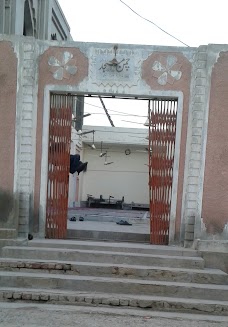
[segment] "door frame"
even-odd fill
[[[113,95],[133,98],[136,97],[144,97],[152,100],[154,97],[167,99],[176,98],[178,102],[177,117],[176,127],[175,150],[173,169],[173,174],[172,195],[170,215],[169,232],[169,244],[173,244],[175,235],[176,212],[177,204],[178,182],[179,172],[180,150],[182,126],[183,102],[183,91],[163,91],[151,90],[149,94],[136,93],[132,94],[113,93],[89,92],[86,90],[80,90],[76,87],[70,87],[66,85],[46,85],[44,90],[43,113],[42,138],[42,146],[41,169],[40,195],[39,208],[39,238],[45,238],[46,214],[47,193],[48,169],[48,155],[49,133],[50,107],[50,95],[52,92],[57,93],[72,93],[81,95],[85,94],[106,95]],[[149,193],[149,186],[148,191]]]

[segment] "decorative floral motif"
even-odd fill
[[[76,61],[71,53],[66,51],[62,55],[61,53],[56,55],[57,56],[51,56],[48,61],[48,65],[51,66],[49,70],[53,73],[53,77],[57,80],[69,79],[71,75],[75,75],[77,71],[76,62]]]
[[[173,56],[169,55],[166,59],[163,57],[160,58],[159,61],[155,61],[153,64],[152,68],[154,72],[153,71],[153,76],[157,78],[158,78],[158,83],[161,85],[165,85],[168,83],[172,85],[175,81],[180,80],[182,73],[180,70],[181,66],[181,64],[177,64],[177,58]]]

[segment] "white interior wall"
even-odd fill
[[[113,161],[114,163],[110,165],[104,165],[105,158],[100,158],[99,156],[100,150],[93,150],[87,146],[85,146],[83,154],[83,161],[88,161],[87,173],[83,173],[83,177],[81,180],[82,185],[81,186],[82,201],[86,201],[88,193],[98,198],[101,194],[104,198],[108,198],[110,195],[115,197],[117,199],[121,199],[123,195],[126,203],[131,203],[131,202],[147,204],[149,203],[148,172],[148,152],[136,152],[137,147],[135,145],[134,150],[129,146],[117,146],[109,144],[108,147],[108,156],[107,161]],[[126,155],[124,151],[128,148],[132,150],[130,155]],[[138,148],[142,151],[142,148]]]
[[[69,174],[69,183],[68,202],[68,207],[71,208],[78,206],[77,189],[77,185],[78,187],[79,180],[77,172],[73,174]],[[79,136],[74,128],[72,128],[71,137],[71,149],[70,153],[73,154],[80,153],[81,143],[81,137]]]

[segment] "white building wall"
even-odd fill
[[[79,178],[77,172],[74,174],[69,174],[69,185],[68,202],[68,206],[69,208],[73,208],[79,205],[78,200],[78,192],[79,184],[78,186],[79,180]],[[70,153],[73,154],[80,154],[81,146],[81,137],[79,136],[74,128],[72,128],[71,139],[71,149]]]
[[[87,173],[80,174],[80,201],[86,201],[88,193],[98,198],[101,194],[105,198],[112,196],[117,199],[124,197],[126,203],[136,202],[134,203],[149,204],[148,171],[148,152],[144,149],[149,146],[146,138],[148,135],[148,128],[125,128],[98,126],[83,126],[83,132],[94,130],[94,142],[96,146],[96,151],[91,148],[93,141],[93,133],[86,134],[82,136],[83,145],[82,160],[84,162],[88,161]],[[101,150],[101,142],[103,142],[103,153],[106,149],[108,153],[107,162],[114,162],[110,165],[104,165],[105,157],[99,157]],[[130,154],[126,155],[124,151],[130,149]]]
[[[127,128],[119,127],[99,126],[94,126],[84,125],[82,131],[85,132],[95,130],[94,136],[94,140],[100,149],[101,140],[103,143],[105,149],[105,146],[110,144],[123,145],[123,144],[131,146],[143,147],[148,146],[148,139],[145,138],[148,136],[148,128]],[[91,133],[82,136],[82,139],[85,144],[92,144],[93,140],[93,134]]]
[[[104,165],[105,159],[104,157],[100,158],[99,155],[100,151],[89,148],[84,149],[83,161],[88,161],[88,165],[87,172],[83,174],[82,183],[82,201],[86,201],[88,193],[98,198],[101,194],[105,198],[112,196],[116,199],[121,199],[124,195],[125,202],[128,203],[134,202],[136,203],[149,204],[148,173],[148,152],[137,152],[135,147],[134,151],[131,147],[121,146],[113,146],[109,145],[108,156],[111,155],[107,159],[108,162],[112,161],[115,163],[108,165]],[[131,154],[126,156],[125,152],[126,148],[131,148]]]
[[[56,34],[57,38],[57,40],[61,41],[62,40],[72,40],[72,38],[70,32],[70,27],[59,4],[57,0],[52,0],[52,10],[50,14],[51,18],[51,24],[50,28],[51,30],[51,34]]]
[[[51,40],[51,34],[56,34],[58,41],[65,40],[72,40],[72,37],[70,33],[70,27],[58,2],[58,0],[34,0],[29,2],[32,7],[31,14],[33,14],[29,18],[32,22],[32,29],[30,34],[29,32],[29,36],[33,36],[38,39]],[[0,0],[0,34],[23,35],[24,25],[24,19],[29,19],[24,17],[24,12],[25,0]]]

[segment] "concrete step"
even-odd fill
[[[198,251],[206,251],[224,253],[228,254],[228,240],[197,240],[195,243],[195,247],[196,247]]]
[[[74,249],[53,248],[31,247],[16,247],[10,246],[12,247],[4,247],[2,250],[2,256],[6,258],[31,259],[47,260],[76,261],[84,262],[105,263],[119,264],[140,265],[147,265],[154,266],[152,265],[163,267],[189,268],[202,269],[204,266],[204,260],[199,257],[178,256],[160,255],[155,255],[142,253],[122,252],[103,251]]]
[[[163,281],[170,281],[194,283],[209,284],[221,284],[228,285],[228,275],[222,271],[217,269],[195,269],[173,268],[167,267],[143,266],[120,264],[115,265],[111,264],[103,263],[74,262],[66,261],[56,261],[44,260],[26,259],[0,258],[0,270],[3,271],[37,272],[56,274],[54,273],[89,276],[118,277],[125,278],[135,278],[152,280]]]
[[[185,312],[158,310],[151,308],[144,308],[119,305],[99,305],[89,304],[85,302],[80,303],[74,302],[67,302],[61,303],[49,301],[31,300],[25,301],[9,299],[11,300],[0,301],[0,309],[3,314],[10,311],[10,316],[8,315],[5,321],[15,322],[7,327],[24,326],[28,312],[34,326],[40,326],[40,316],[36,316],[38,310],[42,311],[42,321],[49,321],[49,325],[53,326],[57,323],[60,326],[66,326],[66,314],[68,321],[76,321],[78,326],[102,326],[107,326],[107,319],[109,323],[108,326],[121,326],[125,325],[130,326],[139,326],[139,324],[146,326],[179,326],[194,327],[192,326],[211,327],[227,327],[228,319],[228,315],[218,315],[219,312],[210,314],[204,313],[197,309],[196,313],[189,311]],[[102,315],[106,315],[105,320],[100,321]],[[110,318],[114,322],[110,323]],[[167,319],[171,320],[168,323]],[[53,317],[53,311],[55,312]]]
[[[116,242],[114,241],[123,242],[132,242],[145,243],[149,243],[150,239],[150,236],[148,232],[146,233],[131,232],[117,231],[110,231],[96,230],[84,229],[80,229],[80,227],[77,229],[73,229],[71,225],[67,230],[67,238],[70,239],[86,240],[90,240],[97,241],[95,240],[105,241],[109,241]]]
[[[151,254],[161,255],[178,256],[184,256],[195,257],[199,256],[198,252],[194,250],[181,247],[173,246],[154,245],[148,244],[129,243],[125,242],[122,243],[118,242],[106,242],[90,241],[66,240],[61,240],[35,239],[29,242],[28,241],[28,246],[33,247],[59,248],[90,250],[120,252],[127,252]]]
[[[2,254],[2,249],[6,246],[22,246],[27,245],[27,239],[19,238],[15,238],[17,239],[0,239],[0,257]]]
[[[222,285],[201,284],[160,281],[143,280],[123,278],[114,278],[91,276],[79,276],[56,274],[16,272],[0,271],[0,285],[6,287],[22,287],[29,288],[56,289],[81,292],[98,292],[114,294],[125,294],[132,295],[158,296],[173,297],[174,293],[176,298],[179,298],[224,301],[228,301],[228,286]]]
[[[142,308],[147,309],[147,313],[144,314],[145,316],[154,310],[163,312],[189,313],[213,315],[226,316],[228,315],[228,301],[218,301],[194,299],[178,298],[171,297],[132,295],[122,294],[95,293],[91,292],[66,291],[43,289],[0,287],[0,300],[3,301],[18,302],[22,301],[26,302],[52,304],[85,305],[90,306],[92,311],[92,306],[96,306],[98,311],[100,305],[111,306],[117,308],[119,307],[123,309],[126,308],[130,309]],[[177,318],[176,316],[172,318]]]
[[[17,235],[17,233],[16,229],[2,228],[0,228],[0,239],[16,239]]]

